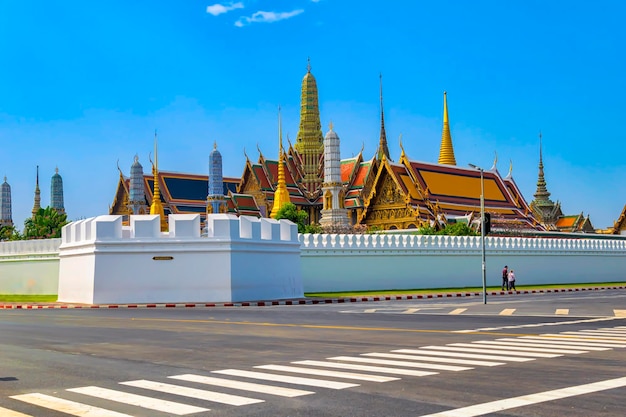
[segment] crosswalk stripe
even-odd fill
[[[59,398],[54,397],[39,393],[31,393],[9,397],[14,399],[38,406],[71,415],[81,417],[134,417],[127,414],[124,414],[113,411],[91,406],[84,404]]]
[[[398,350],[394,350],[394,352],[425,355],[441,356],[446,357],[455,357],[476,359],[493,360],[505,360],[508,362],[526,362],[536,360],[533,358],[519,357],[505,356],[507,357],[492,355],[478,354],[455,352],[451,352],[432,350],[425,350],[403,349]]]
[[[263,400],[227,394],[187,387],[170,384],[144,380],[137,380],[133,381],[122,382],[119,384],[130,386],[166,393],[204,400],[236,406],[246,405],[264,402]]]
[[[512,343],[493,341],[476,341],[471,344],[452,344],[452,346],[481,346],[488,345],[515,351],[522,351],[537,352],[550,353],[573,354],[579,354],[586,353],[589,351],[583,350],[575,350],[572,348],[567,348],[562,346],[549,348],[547,347],[533,347],[520,343]]]
[[[368,356],[395,359],[420,360],[432,362],[443,362],[447,363],[464,365],[485,366],[489,366],[487,367],[502,365],[505,363],[503,362],[498,362],[484,361],[461,359],[442,358],[429,356],[407,355],[403,354],[385,353],[367,353],[362,356]],[[392,352],[399,352],[397,350]]]
[[[280,365],[260,365],[253,368],[286,372],[301,373],[320,376],[324,376],[340,378],[360,380],[374,382],[387,382],[397,380],[400,378],[365,374],[326,370]]]
[[[517,310],[515,309],[504,309],[498,314],[501,315],[511,315]]]
[[[558,354],[534,353],[528,352],[511,352],[507,350],[500,350],[493,348],[473,348],[467,347],[445,346],[425,346],[420,349],[425,349],[440,350],[461,352],[474,353],[485,353],[505,355],[508,359],[511,356],[533,357],[538,358],[551,358],[563,356]]]
[[[626,340],[626,333],[617,331],[609,330],[602,330],[596,329],[594,330],[585,330],[582,332],[587,333],[588,333],[596,335],[610,336],[620,338]]]
[[[148,397],[109,389],[91,386],[75,388],[66,390],[68,391],[122,403],[136,406],[153,410],[160,411],[177,415],[183,415],[201,412],[205,411],[209,411],[209,409]]]
[[[337,357],[326,358],[330,360],[345,361],[376,364],[417,368],[437,370],[460,371],[474,369],[470,367],[466,367],[443,365],[428,363],[405,361],[396,361],[392,360],[376,359],[364,357],[337,356]]]
[[[523,336],[523,338],[527,338],[547,340],[554,341],[561,341],[592,344],[593,346],[614,347],[626,347],[626,344],[619,342],[607,340],[596,340],[588,338],[577,337],[565,335],[553,334],[544,334],[539,336]]]
[[[457,315],[461,314],[467,310],[467,308],[458,308],[447,314],[453,315]]]
[[[626,342],[626,338],[622,336],[617,336],[597,334],[592,333],[584,331],[571,331],[567,332],[563,332],[560,334],[569,335],[575,335],[587,338],[599,340],[603,340],[603,339],[616,341],[621,342]]]
[[[521,345],[532,347],[560,347],[566,349],[570,348],[575,349],[584,349],[588,351],[601,351],[610,350],[610,348],[604,347],[599,347],[588,344],[572,342],[565,342],[545,340],[521,340],[518,338],[502,338],[495,341],[502,342],[518,343]]]
[[[225,369],[211,372],[227,375],[245,377],[249,378],[291,383],[298,385],[314,386],[319,387],[333,389],[344,389],[359,386],[359,384],[332,381],[309,378],[295,377],[267,373],[230,369]]]
[[[420,310],[419,308],[411,308],[409,309],[408,309],[402,312],[401,314],[412,314]]]
[[[613,310],[615,316],[618,317],[626,317],[626,310],[613,309],[615,310]]]
[[[180,380],[205,384],[248,391],[279,396],[291,398],[305,395],[314,394],[314,392],[289,388],[285,388],[277,386],[259,384],[206,376],[187,374],[171,376],[169,378]]]
[[[626,335],[626,329],[614,328],[601,328],[596,330],[601,331],[608,331],[613,332],[617,334],[622,334]]]
[[[364,313],[375,313],[376,311],[376,309],[366,309],[365,308]]]
[[[8,409],[0,407],[0,415],[4,417],[31,417],[33,416],[29,415],[18,412]]]
[[[555,312],[556,315],[568,315],[569,313],[569,309],[556,309]]]
[[[550,401],[602,391],[626,386],[626,377],[613,379],[564,388],[500,400],[449,410],[433,414],[423,415],[420,417],[476,417],[500,412],[511,409],[535,404]]]
[[[438,372],[423,371],[408,369],[404,369],[383,367],[363,365],[322,361],[304,360],[302,361],[291,362],[295,364],[314,366],[326,367],[338,369],[345,369],[358,370],[391,374],[397,375],[418,376],[436,375]]]

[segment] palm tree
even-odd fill
[[[23,235],[25,239],[44,239],[57,238],[61,237],[61,228],[68,223],[66,213],[61,213],[49,206],[45,208],[40,208],[38,212],[31,218],[28,218],[24,223],[25,226]]]

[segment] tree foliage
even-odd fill
[[[38,212],[32,218],[28,218],[24,223],[24,230],[23,234],[25,239],[44,239],[57,238],[61,237],[61,228],[68,223],[66,214],[57,212],[54,208],[49,206],[45,208],[40,208]]]
[[[18,230],[12,225],[2,225],[4,226],[0,226],[0,241],[20,240],[22,238]]]
[[[418,228],[419,234],[426,235],[441,235],[464,236],[475,236],[480,234],[469,227],[466,223],[459,222],[446,225],[443,229],[437,230],[431,226]]]
[[[291,221],[296,224],[297,224],[299,233],[306,233],[308,214],[304,211],[296,209],[298,208],[292,203],[285,203],[279,210],[276,216],[276,220],[282,219],[286,219]]]

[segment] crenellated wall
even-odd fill
[[[361,290],[482,287],[482,252],[479,237],[465,236],[368,234],[360,235],[305,234],[300,236],[304,292],[323,292]],[[575,239],[500,237],[485,237],[485,243],[487,286],[501,285],[501,270],[505,264],[516,271],[517,285],[572,283],[613,282],[626,280],[626,240],[610,239]]]
[[[264,299],[296,298],[303,296],[299,257],[300,249],[296,225],[289,221],[220,214],[208,215],[205,236],[200,235],[200,215],[169,215],[169,232],[160,232],[159,215],[130,216],[130,226],[122,227],[122,216],[102,216],[74,222],[64,227],[60,253],[58,301],[93,304],[114,303],[225,302]]]
[[[58,283],[59,247],[62,239],[44,239],[40,240],[27,240],[0,242],[0,294],[56,294]]]

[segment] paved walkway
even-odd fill
[[[321,298],[313,297],[297,299],[241,302],[206,303],[155,303],[133,304],[85,304],[50,302],[0,302],[0,309],[105,309],[128,308],[201,308],[224,307],[246,307],[250,306],[259,307],[264,306],[295,305],[330,304],[361,302],[371,302],[397,300],[432,299],[441,298],[470,297],[481,297],[483,292],[459,292],[438,292],[408,295],[381,295],[329,298]],[[594,286],[570,288],[539,289],[510,291],[487,291],[488,296],[518,295],[542,293],[553,293],[626,289],[626,285],[617,285],[613,286]]]

